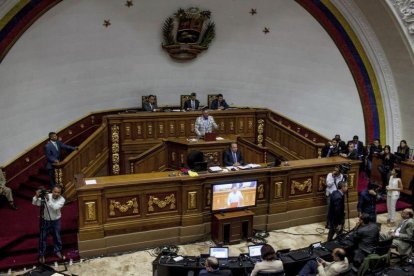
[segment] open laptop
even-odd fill
[[[255,263],[261,261],[261,249],[263,245],[250,245],[252,246],[248,246],[248,252],[250,260]]]
[[[210,256],[216,257],[218,259],[219,263],[220,266],[227,265],[228,258],[229,254],[229,248],[227,247],[210,247],[209,252]]]
[[[193,170],[196,172],[207,172],[208,167],[208,163],[204,161],[202,162],[194,162],[194,166]]]

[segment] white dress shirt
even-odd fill
[[[50,192],[47,196],[49,200],[46,200],[45,208],[44,209],[43,214],[43,218],[46,220],[57,220],[61,218],[61,208],[64,206],[65,200],[62,196],[60,196],[56,199],[55,200]],[[32,204],[37,206],[41,206],[41,198],[39,197],[34,196],[32,200]]]

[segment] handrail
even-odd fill
[[[92,176],[102,167],[102,163],[106,163],[108,156],[108,137],[107,133],[108,129],[106,120],[104,120],[102,124],[95,132],[79,145],[78,150],[72,152],[61,162],[54,165],[56,183],[64,187],[65,192],[65,196],[67,199],[71,199],[75,196],[76,192],[75,184],[73,180],[73,176],[79,174],[83,174],[87,177]]]
[[[132,174],[136,172],[135,168],[139,166],[139,164],[140,164],[144,162],[154,155],[158,154],[166,149],[166,144],[163,140],[163,142],[159,143],[147,150],[137,156],[132,157],[128,158],[128,160],[130,167],[130,173]]]

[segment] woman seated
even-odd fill
[[[401,157],[402,161],[408,160],[410,157],[410,149],[407,144],[406,140],[402,140],[401,139],[400,144],[397,148],[397,150],[396,154],[400,157]]]
[[[282,261],[277,259],[275,250],[274,250],[272,246],[268,244],[266,244],[262,246],[261,251],[261,256],[262,262],[260,262],[256,263],[254,268],[251,274],[251,276],[256,276],[259,271],[262,272],[281,272],[284,270]]]

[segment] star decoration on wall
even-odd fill
[[[270,28],[267,27],[263,27],[265,28],[261,31],[265,34],[266,34],[270,32]]]
[[[257,14],[257,10],[252,8],[250,12],[249,12],[252,16],[256,14]]]
[[[133,7],[133,1],[131,0],[127,0],[125,4],[125,7],[126,5],[129,9],[132,5]]]
[[[109,19],[105,19],[107,20],[104,20],[103,26],[107,28],[108,27],[112,24],[111,23]]]

